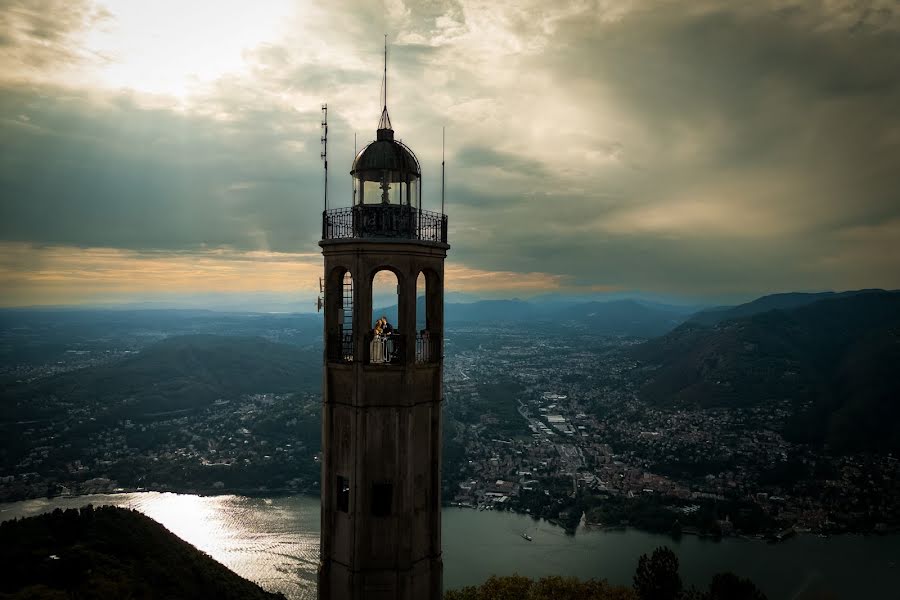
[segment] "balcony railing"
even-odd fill
[[[352,333],[333,333],[328,336],[327,345],[327,358],[329,362],[340,362],[349,363],[353,361],[353,338]]]
[[[379,238],[398,239],[410,239],[431,242],[447,243],[447,215],[400,205],[380,204],[362,205],[330,209],[323,212],[322,240]]]
[[[435,335],[426,330],[423,330],[416,335],[416,363],[435,363],[440,362],[442,355],[442,350],[441,339],[439,335]]]
[[[406,338],[395,331],[392,335],[386,337],[382,336],[375,337],[371,332],[365,335],[365,349],[364,364],[383,365],[398,365],[404,362],[406,354]],[[431,334],[426,329],[416,334],[415,341],[415,363],[420,364],[439,363],[442,358],[442,341],[440,335]],[[327,344],[327,360],[331,362],[352,363],[354,359],[353,334],[344,332],[340,333],[336,332],[328,335]]]
[[[367,334],[365,339],[366,357],[365,364],[380,365],[398,365],[403,363],[405,359],[405,337],[395,332],[391,335],[386,337],[382,336],[375,336],[371,333]]]

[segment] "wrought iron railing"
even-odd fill
[[[433,334],[427,330],[423,330],[416,334],[416,363],[436,363],[441,361],[442,353],[441,336]]]
[[[352,333],[335,333],[329,334],[327,341],[327,358],[329,362],[343,362],[348,363],[353,361],[353,338]]]
[[[401,205],[380,204],[362,205],[330,209],[323,212],[322,240],[376,238],[413,239],[422,241],[447,243],[447,216],[442,214]]]
[[[323,212],[323,224],[322,239],[328,240],[333,239],[354,238],[353,232],[354,214],[351,207],[330,209]]]
[[[395,332],[389,336],[376,336],[372,333],[368,333],[365,338],[365,347],[366,351],[365,364],[382,365],[397,365],[402,364],[405,360],[405,337]]]
[[[397,365],[404,363],[406,355],[406,337],[396,332],[389,336],[376,336],[370,332],[365,337],[364,364]],[[428,364],[441,362],[442,356],[442,341],[440,336],[424,330],[416,334],[415,341],[415,362],[419,364]],[[328,334],[327,343],[327,358],[329,362],[351,363],[354,359],[353,334],[348,332],[336,333]]]

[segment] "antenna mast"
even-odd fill
[[[445,197],[445,127],[442,127],[442,167],[441,190],[441,214],[444,215]]]
[[[322,104],[322,120],[321,125],[323,132],[321,139],[323,150],[320,155],[324,164],[324,210],[327,211],[328,207],[327,199],[328,185],[328,172],[327,149],[328,128],[327,121],[327,104]]]

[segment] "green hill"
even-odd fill
[[[266,592],[256,584],[242,578],[138,511],[106,506],[95,509],[88,506],[80,510],[70,509],[0,524],[0,561],[4,566],[4,575],[0,580],[0,597],[12,599],[49,599],[88,598],[97,600],[142,599],[193,599],[198,598],[274,600],[284,596]]]
[[[0,419],[17,421],[53,417],[52,413],[67,405],[77,407],[98,404],[104,406],[104,417],[138,419],[165,412],[201,408],[221,398],[229,399],[248,393],[286,393],[318,390],[321,384],[321,351],[273,342],[257,337],[208,335],[171,336],[117,362],[73,371],[11,387],[4,392],[0,412]],[[54,397],[54,402],[41,402],[41,398]]]
[[[736,407],[764,406],[773,401],[789,401],[794,412],[785,424],[785,434],[795,440],[830,444],[838,450],[900,450],[900,432],[892,425],[900,415],[900,404],[897,400],[900,380],[896,365],[900,363],[900,292],[866,292],[822,299],[787,310],[772,310],[744,317],[725,320],[711,326],[689,321],[666,335],[635,348],[635,357],[645,365],[636,373],[644,380],[639,393],[644,401],[663,406]]]

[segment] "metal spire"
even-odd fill
[[[382,112],[378,127],[379,130],[392,130],[392,127],[387,107],[388,86],[387,73],[387,34],[384,35],[384,60],[383,83],[383,91],[384,103]]]
[[[383,75],[384,85],[384,109],[386,110],[387,106],[388,94],[387,65],[387,33],[384,36],[384,71]]]

